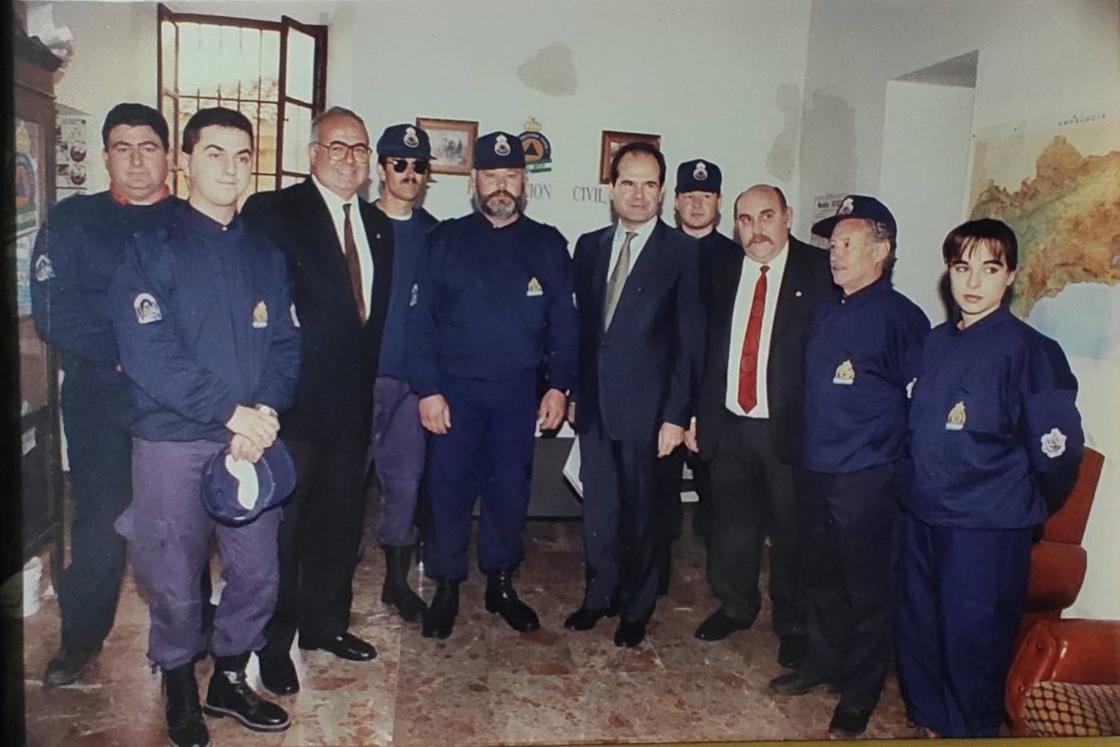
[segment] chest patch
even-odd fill
[[[263,300],[259,300],[252,310],[252,327],[256,329],[266,328],[268,325],[268,311],[267,306]]]
[[[543,289],[538,279],[534,276],[530,278],[527,288],[526,296],[531,297],[539,296],[543,295]]]
[[[917,382],[917,378],[914,378],[906,385],[905,390],[907,399],[912,399],[914,386]]]
[[[412,307],[416,306],[418,302],[418,284],[413,284],[411,288],[410,295],[409,306]]]
[[[157,322],[162,320],[162,313],[157,301],[150,293],[140,293],[134,299],[133,304],[138,323],[142,325]]]
[[[36,260],[34,268],[34,275],[37,282],[43,283],[55,277],[51,260],[47,254],[43,254]]]
[[[837,385],[843,385],[850,386],[854,384],[855,372],[852,362],[849,359],[844,361],[836,368],[832,382]]]
[[[958,401],[951,409],[948,414],[945,426],[945,430],[958,431],[963,430],[967,417],[965,405],[963,401]]]

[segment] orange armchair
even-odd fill
[[[1056,736],[1095,736],[1120,733],[1120,621],[1067,619],[1037,621],[1028,632],[1018,650],[1009,671],[1005,696],[1005,705],[1015,736],[1039,735]]]
[[[1019,629],[1020,638],[1040,619],[1059,619],[1063,611],[1074,603],[1083,584],[1087,566],[1087,553],[1081,545],[1104,462],[1104,455],[1091,448],[1085,447],[1076,480],[1066,501],[1061,508],[1045,522],[1043,538],[1032,547],[1031,560],[1024,614]]]

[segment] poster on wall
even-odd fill
[[[812,213],[809,225],[814,225],[820,221],[835,215],[843,200],[849,193],[826,193],[815,197],[813,201]],[[809,243],[823,249],[829,249],[829,239],[811,234],[809,238]]]
[[[1068,355],[1099,361],[1120,362],[1120,101],[1049,117],[974,131],[969,204],[970,218],[992,217],[1010,224],[1019,240],[1019,263],[1011,310],[1048,336],[1058,339]]]
[[[37,227],[40,222],[40,210],[44,202],[44,181],[41,173],[43,133],[41,125],[18,117],[15,121],[15,146],[14,165],[16,224],[17,235]]]
[[[31,263],[32,253],[38,229],[36,228],[16,236],[15,246],[16,298],[19,318],[31,315],[30,283]]]
[[[67,114],[60,111],[57,116],[56,133],[56,201],[60,201],[69,195],[86,192],[88,160],[88,148],[86,138],[86,132],[89,117],[84,114]]]

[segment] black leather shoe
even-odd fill
[[[203,707],[206,714],[217,717],[232,716],[250,730],[264,732],[276,732],[286,730],[290,724],[290,719],[286,711],[279,706],[263,699],[247,684],[243,662],[248,659],[245,655],[237,657],[216,657],[214,673],[211,677],[205,703]],[[235,668],[240,662],[241,668]]]
[[[512,574],[509,570],[490,574],[485,595],[485,606],[488,612],[500,614],[511,628],[520,632],[530,632],[539,629],[540,625],[538,617],[532,608],[520,600],[512,585]]]
[[[855,738],[862,734],[866,729],[873,709],[865,710],[854,709],[839,703],[834,712],[829,725],[829,735],[836,738]]]
[[[804,695],[823,685],[829,685],[829,692],[837,692],[837,688],[825,677],[801,671],[792,671],[774,678],[769,683],[770,689],[779,694],[791,696]]]
[[[291,695],[299,692],[300,688],[297,672],[291,659],[288,655],[271,655],[258,652],[259,672],[262,685],[271,692],[277,695]]]
[[[728,616],[722,610],[718,610],[699,625],[694,635],[698,639],[711,642],[723,640],[734,631],[750,629],[752,622],[740,622]]]
[[[377,657],[376,649],[372,645],[349,633],[345,632],[332,638],[325,639],[305,638],[301,633],[298,644],[300,649],[307,650],[325,650],[340,658],[353,661],[369,661]]]
[[[199,701],[197,683],[194,670],[194,662],[163,672],[162,677],[166,700],[166,722],[170,743],[176,747],[206,747],[210,741]]]
[[[75,682],[92,659],[100,650],[101,646],[91,649],[85,649],[68,646],[64,644],[56,654],[48,663],[44,677],[44,685],[50,687],[64,686]]]
[[[431,606],[423,619],[422,634],[427,638],[446,639],[451,635],[459,607],[459,581],[438,581],[436,591]]]
[[[625,620],[621,620],[614,636],[614,642],[617,647],[632,648],[637,647],[644,639],[646,631],[646,624],[643,622],[630,622]]]
[[[578,631],[584,631],[592,629],[601,618],[617,616],[617,610],[612,607],[596,610],[582,607],[567,617],[564,623],[564,627],[569,630]]]
[[[419,622],[427,611],[427,607],[421,598],[409,586],[407,577],[411,564],[412,546],[385,546],[386,574],[381,597],[382,603],[396,607],[401,618],[408,622]]]
[[[802,635],[786,635],[781,637],[777,660],[780,665],[789,669],[799,669],[804,661],[808,645],[807,638]]]

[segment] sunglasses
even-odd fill
[[[387,159],[385,164],[391,164],[394,171],[399,174],[406,172],[410,164],[407,159]],[[424,159],[416,159],[411,164],[415,173],[419,174],[423,174],[427,172],[429,167],[429,161]]]

